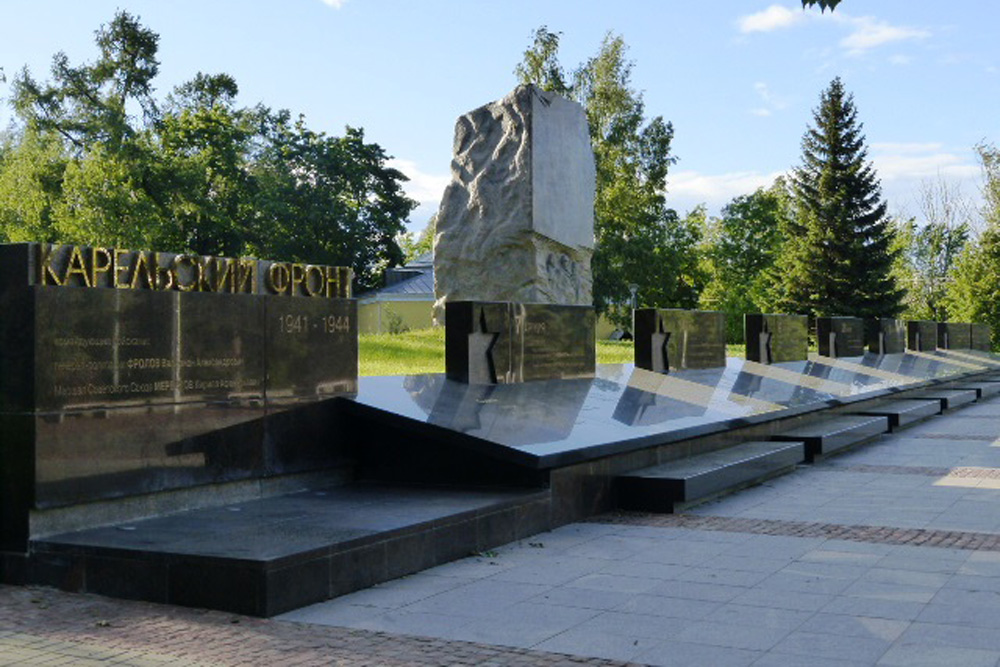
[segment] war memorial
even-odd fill
[[[296,263],[35,243],[0,246],[0,581],[270,617],[615,509],[671,512],[878,438],[883,434],[1000,392],[1000,358],[990,352],[990,329],[980,324],[817,318],[814,330],[819,354],[809,353],[810,322],[803,314],[746,314],[746,358],[727,357],[722,314],[649,307],[634,311],[635,364],[596,365],[590,278],[594,173],[583,110],[561,98],[527,85],[458,119],[452,181],[442,202],[436,249],[438,314],[446,329],[446,373],[359,378],[356,310],[347,269]]]

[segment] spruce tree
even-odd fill
[[[876,173],[867,159],[867,147],[851,94],[846,93],[840,79],[836,77],[821,95],[820,105],[814,112],[814,126],[807,129],[802,141],[802,165],[794,171],[795,216],[787,225],[787,239],[777,274],[780,278],[780,305],[785,311],[821,316],[892,317],[901,312],[903,291],[897,288],[891,270],[896,251],[892,249],[892,231]]]

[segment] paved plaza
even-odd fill
[[[88,665],[539,664],[779,665],[999,665],[1000,654],[1000,400],[993,399],[923,423],[863,447],[678,515],[608,514],[269,620],[69,594],[38,588],[0,587],[0,664]]]

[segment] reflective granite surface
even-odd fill
[[[3,290],[0,301],[6,309],[0,329],[4,350],[0,363],[5,378],[0,405],[0,458],[3,462],[0,519],[12,505],[20,509],[2,526],[24,525],[27,507],[47,508],[186,487],[333,467],[342,459],[335,405],[326,399],[356,392],[358,365],[356,302],[348,299],[313,299],[260,295],[97,289],[68,289],[50,286]],[[7,479],[7,472],[33,480],[33,485]]]
[[[495,455],[513,462],[543,468],[567,464],[610,453],[675,440],[814,409],[882,395],[935,380],[1000,368],[1000,356],[970,351],[879,355],[870,355],[837,359],[815,356],[808,360],[767,365],[730,357],[723,368],[679,371],[666,375],[635,368],[632,364],[598,366],[596,378],[475,387],[448,380],[441,374],[400,377],[362,377],[356,407],[387,412],[405,419],[414,433],[423,427],[439,434],[443,428],[451,438],[463,438],[481,448],[489,442]]]

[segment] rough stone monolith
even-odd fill
[[[591,257],[594,245],[594,221],[595,167],[585,112],[579,104],[531,85],[520,86],[502,99],[460,116],[456,124],[451,182],[444,194],[437,220],[435,250],[435,319],[442,322],[445,301],[498,301],[578,305],[592,305]]]

